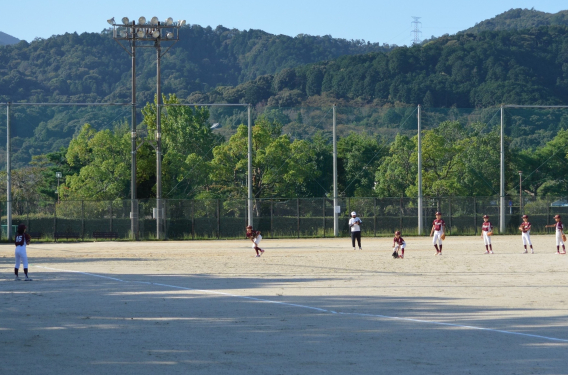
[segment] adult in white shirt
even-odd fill
[[[355,241],[357,238],[358,247],[359,245],[359,250],[362,250],[361,245],[361,227],[362,221],[361,219],[357,217],[356,211],[352,211],[354,212],[351,212],[351,218],[349,221],[349,226],[351,231],[351,235],[353,250],[355,250]]]

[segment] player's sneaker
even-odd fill
[[[32,281],[32,279],[30,277],[26,276],[25,279],[25,281]]]
[[[259,254],[257,254],[256,257],[261,257],[261,255]]]
[[[359,246],[359,250],[362,250],[361,246],[360,248]]]
[[[489,250],[485,250],[487,251],[483,254],[490,254]]]
[[[561,254],[566,254],[566,253],[565,249],[562,253],[561,251]]]
[[[354,252],[356,249],[354,246],[353,248]]]
[[[440,254],[440,252],[438,250],[436,254],[435,253],[436,256]]]
[[[22,280],[18,277],[20,276],[15,276],[15,279],[13,280],[17,281],[21,281]]]
[[[527,254],[528,252],[528,251],[526,248],[523,253],[523,254]]]
[[[261,254],[263,254],[265,251],[262,249],[260,249]]]
[[[494,254],[494,253],[491,249],[490,254]]]
[[[534,250],[532,248],[531,250],[531,254],[534,254]]]

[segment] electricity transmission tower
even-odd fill
[[[422,33],[420,29],[422,23],[418,20],[422,17],[417,17],[413,16],[411,17],[415,20],[410,23],[413,25],[413,30],[410,32],[414,34],[414,35],[413,39],[411,41],[414,46],[414,44],[418,44],[421,42],[420,38],[420,34]]]

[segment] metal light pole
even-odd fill
[[[11,104],[9,101],[7,104],[7,162],[6,166],[7,178],[7,237],[9,242],[13,241],[12,240],[12,203],[11,180],[11,133],[10,112],[10,108]]]
[[[62,177],[62,173],[60,172],[56,172],[56,177],[58,182],[57,195],[57,202],[59,205],[60,201],[60,180]]]
[[[519,175],[519,187],[520,205],[520,214],[523,214],[523,207],[522,190],[522,171],[518,171]]]
[[[418,131],[417,149],[418,155],[418,235],[423,235],[423,202],[422,179],[422,158],[421,135],[421,107],[419,104],[417,109]]]
[[[157,128],[156,135],[156,171],[157,175],[156,198],[157,203],[156,212],[156,239],[161,239],[162,235],[163,215],[161,198],[162,200],[161,161],[162,157],[161,136],[161,101],[161,86],[160,67],[161,57],[166,54],[173,45],[179,41],[179,29],[187,23],[184,19],[175,23],[171,17],[164,22],[160,22],[157,17],[153,17],[150,22],[146,22],[146,17],[140,17],[137,25],[135,21],[130,22],[127,17],[122,18],[122,24],[115,24],[114,17],[106,21],[113,27],[113,38],[132,58],[132,114],[131,137],[131,152],[132,156],[131,165],[131,230],[134,237],[138,240],[138,211],[136,195],[136,156],[137,144],[136,121],[136,86],[135,53],[136,47],[155,47],[157,52],[157,99],[156,124]],[[172,42],[162,54],[161,47],[161,41]],[[123,46],[120,41],[128,41],[131,47],[130,51]]]
[[[500,109],[501,114],[500,141],[500,201],[499,205],[500,209],[500,233],[505,234],[506,227],[505,196],[505,158],[504,135],[504,108],[502,105]]]
[[[336,132],[336,106],[334,103],[333,108],[333,168],[333,201],[334,209],[333,207],[334,223],[334,235],[336,238],[339,234],[338,211],[338,199],[337,176],[337,144],[336,137],[337,139]]]
[[[248,225],[253,226],[254,217],[253,204],[253,191],[252,166],[252,134],[251,111],[251,107],[249,103],[248,107],[248,149],[247,172],[247,186],[248,208]]]

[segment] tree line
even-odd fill
[[[204,199],[208,198],[241,199],[247,197],[247,126],[241,124],[228,140],[212,131],[209,124],[209,110],[204,107],[173,106],[162,112],[163,144],[163,197],[167,199]],[[34,157],[30,166],[13,171],[14,199],[34,201],[55,200],[56,171],[63,173],[59,195],[62,200],[103,200],[128,199],[130,192],[130,135],[128,122],[117,122],[112,129],[97,130],[86,123],[68,146],[56,152]],[[442,121],[432,128],[422,132],[423,186],[425,196],[493,196],[498,194],[499,184],[500,136],[498,128],[479,121],[466,125],[458,121]],[[293,139],[282,131],[282,123],[261,114],[253,125],[253,193],[255,197],[332,197],[332,141],[326,133],[318,132],[308,139]],[[390,141],[384,136],[352,132],[338,140],[338,183],[340,196],[381,197],[417,197],[417,137],[399,133]],[[511,137],[506,137],[506,158],[507,190],[509,194],[518,194],[518,170],[525,171],[524,192],[534,196],[562,196],[568,191],[568,130],[560,130],[549,142],[532,150],[515,148]],[[154,102],[143,109],[143,129],[148,135],[137,147],[137,194],[140,199],[155,197],[156,173],[155,154],[156,106]],[[175,104],[180,102],[174,94],[163,98],[165,103]]]

